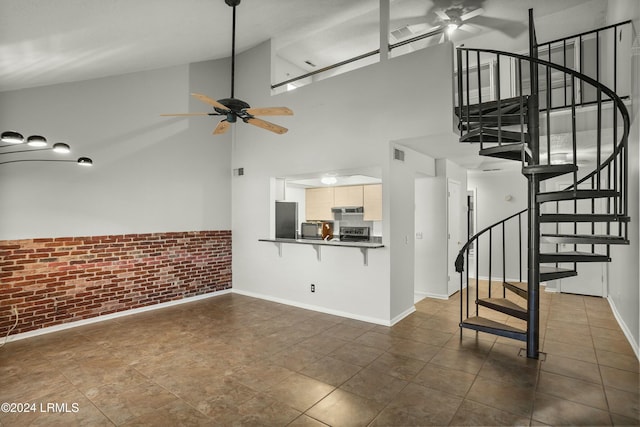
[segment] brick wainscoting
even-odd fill
[[[178,232],[80,237],[46,238],[0,241],[0,337],[4,336],[15,321],[11,307],[17,307],[19,314],[19,324],[10,334],[22,333],[42,328],[222,290],[231,288],[231,230],[216,231]]]

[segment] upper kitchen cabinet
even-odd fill
[[[334,207],[344,207],[349,206],[358,207],[363,206],[363,185],[357,185],[355,186],[344,186],[334,187]]]
[[[363,199],[364,215],[363,219],[366,221],[382,221],[382,184],[374,184],[372,185],[366,185],[362,186],[363,192]]]
[[[305,191],[305,221],[322,221],[333,220],[333,215],[331,209],[334,205],[334,187],[322,187],[318,188],[307,188]]]

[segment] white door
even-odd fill
[[[578,276],[566,278],[558,280],[557,288],[559,292],[603,297],[607,296],[606,276],[605,272],[606,267],[604,263],[597,262],[595,263],[577,263]],[[575,234],[574,223],[560,223],[558,229],[558,234]],[[591,199],[578,201],[578,212],[591,213]],[[559,213],[573,213],[573,202],[560,203]],[[591,234],[591,223],[578,224],[577,234]],[[574,244],[560,244],[557,251],[574,251]],[[595,224],[595,234],[605,234],[606,230],[603,224]],[[591,245],[578,245],[577,251],[582,252],[591,252]],[[571,183],[556,183],[556,190],[558,191],[568,187]],[[596,253],[606,254],[606,246],[596,245]],[[558,265],[561,268],[574,269],[574,263],[567,263]],[[601,212],[602,200],[596,200],[596,212]],[[549,245],[548,250],[555,251],[555,245]],[[551,205],[556,205],[552,201]],[[551,233],[555,233],[554,229]]]
[[[448,289],[448,296],[460,290],[460,274],[455,271],[455,260],[462,245],[462,238],[463,234],[460,226],[462,210],[460,195],[460,183],[450,179],[447,182],[448,208],[447,212],[448,226]]]

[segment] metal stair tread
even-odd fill
[[[516,317],[525,320],[527,316],[527,310],[510,300],[506,298],[484,298],[478,300],[478,304],[491,309]]]
[[[518,328],[488,319],[482,317],[476,316],[474,317],[470,317],[461,322],[460,326],[464,328],[471,329],[479,331],[507,337],[524,341],[526,340],[526,331],[522,330]]]
[[[564,278],[577,276],[577,271],[570,269],[555,267],[541,265],[539,269],[540,273],[540,282],[544,282]]]
[[[522,160],[522,149],[525,144],[521,143],[515,143],[513,144],[506,144],[482,149],[479,152],[480,155],[484,156],[520,161]],[[525,154],[526,158],[529,158],[529,154],[525,149]]]
[[[576,190],[567,190],[548,192],[542,192],[537,194],[536,198],[538,202],[558,201],[567,200],[582,199],[595,198],[616,197],[620,196],[620,193],[614,190],[606,189],[595,190],[585,189],[580,189]]]
[[[462,112],[465,114],[469,111],[473,111],[478,112],[480,109],[485,110],[494,110],[498,108],[498,103],[500,103],[500,107],[504,108],[508,106],[519,106],[522,98],[522,104],[524,109],[528,108],[527,107],[527,102],[528,96],[517,96],[515,97],[490,101],[486,101],[478,104],[478,103],[465,106],[462,108]],[[461,108],[458,106],[454,109],[456,115],[460,115]]]
[[[587,252],[571,251],[561,252],[554,252],[540,253],[539,259],[541,263],[570,262],[609,262],[611,258],[606,255]]]
[[[610,214],[574,214],[569,213],[565,214],[540,214],[540,221],[545,223],[554,222],[627,222],[631,219],[625,216]]]
[[[467,116],[462,116],[466,123],[482,123],[487,126],[498,126],[498,122],[502,125],[510,125],[523,123],[527,123],[528,121],[527,115],[509,113],[507,114],[502,114],[498,115],[494,114],[474,114]]]
[[[527,283],[519,282],[504,282],[503,285],[505,288],[513,292],[523,298],[526,299],[528,294],[528,290]]]
[[[482,142],[491,143],[516,144],[520,144],[522,141],[527,142],[530,140],[529,136],[526,132],[522,133],[517,131],[489,128],[484,126],[481,128],[475,128],[460,137],[459,141],[472,143],[475,142],[480,142],[480,136],[482,136]]]
[[[522,167],[522,175],[538,175],[541,180],[548,179],[577,171],[578,167],[573,164],[545,165],[530,165]]]
[[[541,234],[541,238],[548,243],[564,243],[587,244],[629,244],[628,240],[621,236],[615,235],[604,235],[582,234],[548,234]]]

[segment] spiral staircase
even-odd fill
[[[533,19],[533,11],[529,9],[529,56],[487,49],[457,48],[457,97],[455,110],[461,143],[479,143],[479,155],[521,162],[522,173],[528,184],[528,208],[487,227],[472,236],[459,252],[455,265],[460,275],[460,327],[525,341],[527,358],[539,358],[540,300],[540,283],[576,276],[578,263],[610,262],[610,245],[628,245],[628,149],[629,115],[623,99],[616,92],[619,73],[614,62],[612,75],[604,76],[600,63],[617,54],[618,34],[626,22],[542,44],[537,43]],[[588,40],[595,48],[596,69],[587,75],[583,55]],[[502,313],[522,321],[500,323],[491,311]],[[555,177],[573,183],[559,191],[551,185]],[[483,82],[494,79],[494,93],[483,94]],[[506,253],[506,243],[518,241],[518,254]],[[470,280],[470,269],[475,267],[475,278],[488,275],[488,281]],[[511,263],[510,271],[518,271],[519,279],[508,278],[506,271]],[[579,59],[571,61],[578,50],[568,53],[567,45],[579,48]],[[508,85],[500,81],[506,73],[511,76]],[[552,50],[562,63],[553,62]],[[491,289],[496,282],[502,286],[500,290]],[[480,252],[487,263],[481,264]],[[501,97],[501,90],[510,94]]]

